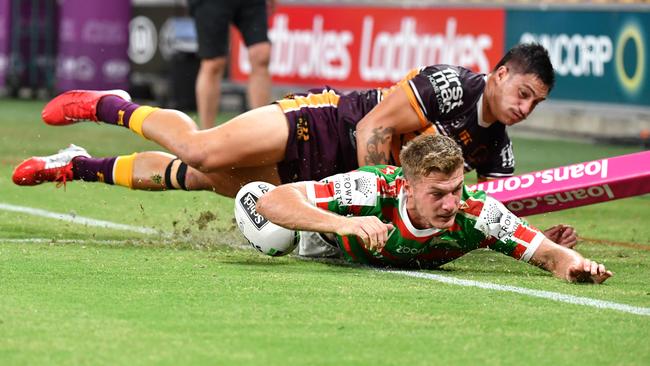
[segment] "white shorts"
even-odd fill
[[[326,240],[320,233],[304,231],[300,231],[300,239],[298,247],[298,255],[306,257],[317,258],[321,258],[340,257],[342,253],[341,253],[339,248]]]

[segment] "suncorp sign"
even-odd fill
[[[650,24],[650,13],[600,12],[558,11],[541,12],[524,11],[509,11],[507,17],[506,45],[511,46],[517,43],[536,42],[542,44],[548,50],[558,78],[557,86],[550,96],[554,98],[601,101],[605,102],[650,105],[650,88],[648,88],[647,71],[649,64],[646,44],[649,38]]]

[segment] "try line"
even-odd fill
[[[529,289],[520,287],[469,280],[423,272],[391,270],[380,270],[384,272],[431,280],[443,283],[469,287],[476,287],[489,290],[509,292],[561,302],[617,311],[638,315],[650,316],[650,308],[640,307],[594,299],[547,291]],[[160,233],[152,228],[133,226],[67,214],[63,214],[29,207],[0,203],[0,210],[23,213],[38,216],[60,220],[78,224],[149,234]],[[0,239],[0,243],[5,242],[40,243],[42,239]],[[60,244],[66,240],[55,240]],[[83,240],[69,240],[78,243]]]

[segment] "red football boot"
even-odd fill
[[[73,180],[72,163],[72,159],[79,156],[91,157],[84,148],[72,144],[68,147],[61,150],[56,154],[44,157],[32,157],[24,161],[14,170],[12,178],[14,183],[18,185],[27,186],[37,185],[46,182],[58,182],[62,184],[69,180]]]
[[[45,123],[58,126],[62,125],[66,125],[81,121],[97,121],[96,111],[97,105],[102,96],[115,95],[131,102],[131,97],[126,91],[120,90],[99,91],[83,90],[72,90],[63,93],[51,100],[44,108],[42,112],[42,117]]]

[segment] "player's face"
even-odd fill
[[[507,67],[501,66],[492,76],[496,78],[496,86],[492,101],[491,109],[496,119],[507,125],[513,125],[526,119],[539,103],[546,99],[548,92],[548,88],[538,77],[533,74],[512,73]]]
[[[452,226],[460,206],[460,200],[464,179],[464,172],[461,165],[457,170],[448,175],[443,173],[437,172],[430,173],[429,175],[412,181],[407,181],[405,188],[408,195],[407,208],[412,223],[419,229],[431,228],[446,229]]]

